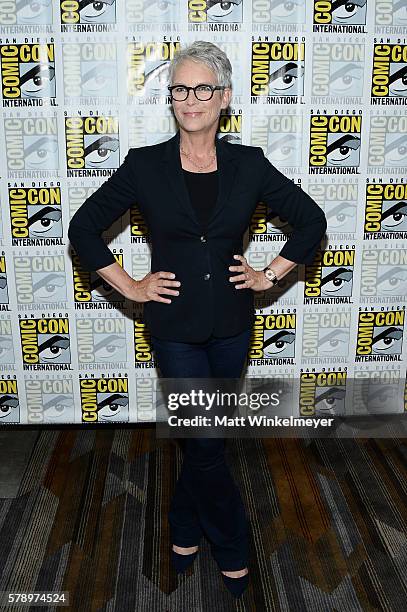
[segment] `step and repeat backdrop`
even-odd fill
[[[119,167],[129,148],[155,144],[171,137],[177,131],[167,93],[168,64],[177,49],[195,40],[209,40],[224,50],[232,62],[234,96],[230,109],[221,117],[218,136],[233,143],[260,146],[273,164],[314,198],[328,216],[327,236],[312,265],[298,266],[269,293],[256,293],[256,317],[245,376],[256,378],[281,377],[291,381],[292,415],[361,413],[367,409],[355,380],[370,380],[369,407],[401,413],[405,410],[406,352],[405,307],[407,276],[407,0],[306,1],[302,0],[3,0],[0,4],[1,142],[0,177],[0,309],[0,424],[154,422],[159,378],[141,305],[127,301],[96,274],[84,271],[66,236],[73,212]],[[150,270],[149,232],[135,203],[104,235],[119,264],[138,280]],[[266,206],[259,201],[246,235],[246,256],[254,269],[261,269],[279,253],[291,230],[284,219],[266,213]]]

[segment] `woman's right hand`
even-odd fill
[[[149,272],[145,277],[138,281],[134,281],[134,285],[127,298],[134,301],[142,303],[153,300],[164,303],[171,303],[171,299],[164,298],[159,294],[179,296],[179,291],[174,289],[182,284],[178,281],[172,279],[176,278],[174,273],[161,271],[154,273]]]

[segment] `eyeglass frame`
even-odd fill
[[[177,87],[182,87],[187,90],[187,94],[184,100],[174,100],[177,101],[186,101],[189,96],[190,90],[194,91],[195,98],[199,101],[208,101],[212,99],[213,95],[216,90],[223,90],[227,88],[226,86],[216,86],[206,83],[200,83],[194,87],[183,85],[175,85],[167,87],[170,92],[170,96],[173,100],[172,90]],[[212,92],[211,97],[205,100],[201,100],[197,97],[196,93],[196,89],[204,85],[211,88]]]

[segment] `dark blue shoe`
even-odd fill
[[[188,554],[181,554],[177,553],[171,548],[171,561],[178,575],[179,574],[185,572],[188,567],[193,563],[198,553],[198,550],[194,553]]]
[[[222,573],[221,575],[225,585],[235,598],[239,598],[247,587],[249,582],[249,573],[241,577],[237,578],[233,578],[229,577]]]

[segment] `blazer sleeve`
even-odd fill
[[[327,228],[327,222],[324,212],[311,197],[273,166],[265,156],[261,148],[257,147],[261,155],[261,185],[259,195],[259,200],[267,205],[268,212],[274,211],[281,218],[288,221],[293,230],[288,240],[278,254],[298,264],[309,264],[313,262],[316,253]]]
[[[68,238],[80,260],[82,267],[88,271],[94,271],[114,263],[116,259],[101,237],[102,232],[109,228],[115,220],[119,217],[137,201],[136,176],[136,171],[134,159],[134,149],[130,149],[123,162],[111,177],[106,181],[88,198],[84,202],[75,213],[70,222],[68,230]]]

